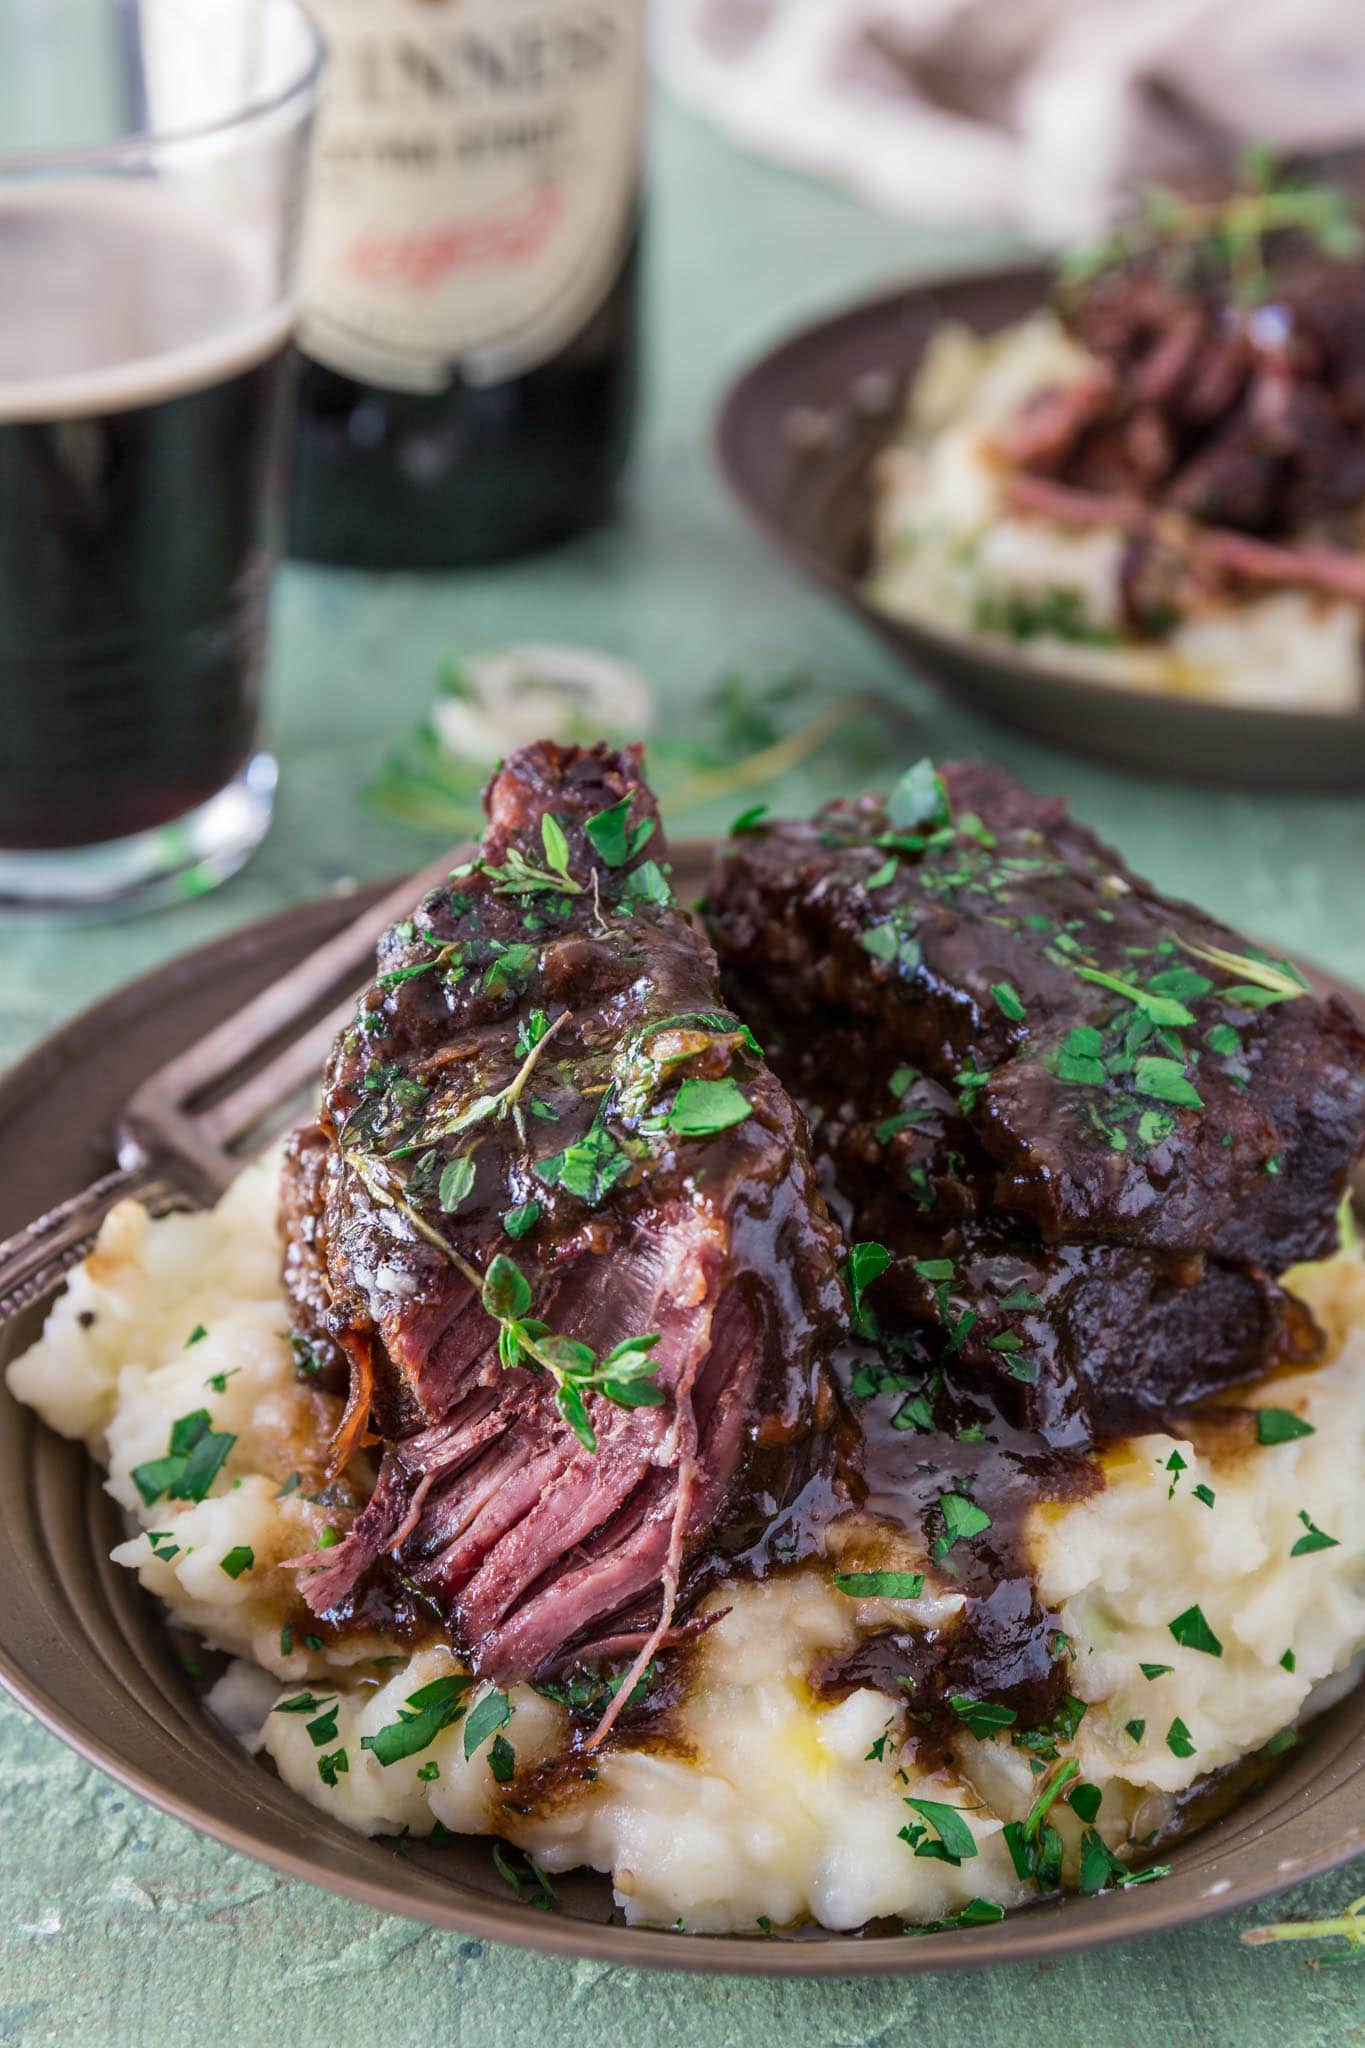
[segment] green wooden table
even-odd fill
[[[366,809],[359,793],[384,750],[423,712],[439,662],[458,652],[535,638],[602,646],[638,662],[672,703],[701,693],[728,664],[769,669],[788,660],[899,696],[915,753],[989,752],[1038,786],[1063,791],[1145,871],[1241,924],[1365,980],[1365,804],[1349,799],[1263,797],[1133,781],[983,727],[903,676],[855,624],[794,583],[728,509],[709,464],[706,423],[723,378],[783,327],[899,273],[989,259],[1000,246],[984,236],[934,235],[886,221],[818,188],[747,163],[666,108],[656,126],[648,415],[629,500],[620,527],[537,562],[477,575],[426,580],[290,571],[280,583],[273,656],[273,739],[284,772],[276,830],[248,872],[216,895],[138,922],[85,930],[0,926],[0,1059],[12,1058],[79,1007],[171,954],[349,876],[383,875],[427,858],[433,845]],[[0,1704],[0,2045],[85,2042],[104,2048],[185,2048],[185,2044],[498,2048],[571,2040],[602,2048],[645,2048],[676,2040],[698,2048],[968,2048],[1035,2040],[1063,2047],[1343,2048],[1365,2041],[1365,1967],[1314,1968],[1298,1948],[1243,1950],[1237,1932],[1266,1912],[1061,1964],[996,1971],[974,1979],[771,1985],[648,1975],[595,1963],[556,1963],[378,1916],[268,1872],[207,1842],[123,1793],[7,1704]],[[1365,1864],[1285,1896],[1275,1914],[1335,1911],[1365,1886]]]

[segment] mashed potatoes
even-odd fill
[[[1284,589],[1187,615],[1159,644],[1125,640],[1120,592],[1124,537],[1118,527],[1076,531],[1043,517],[1008,511],[1002,500],[1002,474],[988,452],[992,437],[1034,395],[1083,375],[1088,361],[1050,313],[1042,313],[984,340],[955,325],[940,330],[928,348],[912,389],[902,434],[883,456],[879,473],[875,563],[868,594],[885,610],[949,630],[1005,635],[1023,656],[1051,667],[1083,671],[1119,686],[1147,688],[1241,704],[1351,712],[1361,704],[1360,609],[1352,603]]]
[[[507,1783],[563,1753],[569,1730],[564,1707],[527,1685],[503,1694],[467,1679],[444,1643],[313,1636],[287,1561],[327,1543],[350,1512],[344,1489],[317,1500],[337,1404],[296,1377],[277,1274],[273,1162],[248,1170],[213,1215],[150,1220],[135,1203],[116,1209],[31,1350],[9,1369],[11,1390],[107,1465],[109,1490],[139,1530],[114,1552],[180,1621],[238,1658],[210,1701],[301,1795],[364,1833],[495,1832],[527,1849],[549,1873],[584,1864],[608,1873],[628,1920],[718,1932],[811,1919],[840,1930],[886,1915],[919,1925],[963,1912],[980,1919],[1033,1895],[1005,1832],[1050,1791],[1070,1881],[1114,1877],[1103,1856],[1145,1843],[1196,1780],[1279,1737],[1365,1642],[1365,1507],[1358,1482],[1365,1431],[1365,1268],[1346,1255],[1300,1276],[1334,1345],[1326,1364],[1256,1390],[1264,1442],[1202,1422],[1189,1438],[1141,1437],[1108,1454],[1105,1488],[1085,1501],[1035,1509],[1028,1539],[1042,1599],[1058,1611],[1074,1652],[1071,1688],[1086,1710],[1053,1759],[964,1727],[937,1756],[915,1755],[904,1702],[864,1688],[835,1705],[817,1698],[807,1682],[813,1663],[875,1626],[938,1627],[950,1621],[962,1597],[927,1558],[917,1600],[847,1598],[832,1581],[841,1548],[854,1557],[867,1532],[836,1524],[829,1560],[710,1596],[726,1615],[700,1640],[688,1694],[660,1732],[624,1735],[520,1814],[506,1806]],[[148,1465],[175,1453],[176,1442],[216,1467],[202,1501],[148,1499]]]

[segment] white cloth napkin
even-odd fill
[[[1365,140],[1365,0],[660,0],[655,27],[661,75],[675,92],[752,150],[839,181],[892,212],[939,222],[1008,222],[1046,242],[1094,231],[1142,182],[1204,167],[1223,167],[1239,147],[1255,141],[1282,151],[1340,149]]]

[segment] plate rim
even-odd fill
[[[220,1816],[203,1799],[171,1790],[92,1731],[40,1684],[30,1682],[0,1640],[0,1688],[76,1754],[161,1812],[264,1866],[375,1910],[455,1932],[553,1955],[699,1975],[802,1979],[915,1975],[936,1970],[968,1970],[1072,1955],[1220,1917],[1339,1867],[1365,1851],[1365,1821],[1300,1860],[1289,1871],[1271,1870],[1212,1895],[1207,1890],[1175,1911],[1163,1907],[1160,1886],[1120,1895],[1128,1901],[1121,1916],[1066,1925],[1067,1900],[1038,1902],[986,1927],[912,1936],[832,1931],[790,1942],[749,1935],[676,1934],[671,1930],[532,1913],[511,1897],[482,1905],[460,1892],[449,1912],[388,1890],[383,1881],[335,1869]],[[0,1072],[0,1136],[13,1106],[44,1074],[88,1056],[101,1024],[110,1014],[149,1009],[171,988],[245,960],[294,927],[307,931],[353,907],[356,913],[394,884],[393,877],[302,900],[179,953],[89,1003]],[[715,841],[677,841],[674,859],[697,857]],[[1324,979],[1350,994],[1365,1014],[1365,993],[1327,974]],[[301,1795],[290,1793],[309,1823],[322,1817]],[[95,1462],[79,1447],[92,1479],[103,1487]]]

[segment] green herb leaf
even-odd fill
[[[1093,1783],[1086,1782],[1075,1785],[1067,1796],[1067,1803],[1084,1823],[1093,1823],[1103,1802],[1101,1788]]]
[[[765,802],[750,807],[736,817],[730,826],[729,836],[742,836],[753,831],[768,813],[769,807]]]
[[[558,820],[551,813],[544,813],[541,824],[542,840],[547,862],[552,871],[562,876],[567,875],[569,864],[569,849],[566,836]]]
[[[463,1674],[450,1674],[423,1687],[409,1697],[397,1720],[380,1729],[374,1736],[363,1737],[361,1746],[373,1753],[380,1764],[386,1767],[419,1753],[433,1742],[440,1733],[463,1718],[465,1696],[473,1684],[472,1678]]]
[[[631,856],[632,848],[628,820],[632,797],[628,794],[617,802],[587,820],[584,828],[586,836],[607,867],[622,867]]]
[[[208,1410],[196,1410],[173,1423],[167,1456],[132,1469],[131,1477],[148,1507],[164,1496],[198,1502],[206,1497],[236,1439],[234,1435],[213,1432]]]
[[[935,1557],[943,1557],[958,1541],[969,1540],[991,1527],[991,1517],[966,1496],[950,1492],[940,1496],[937,1505],[944,1524],[944,1532],[935,1542],[933,1548]]]
[[[450,1213],[456,1210],[473,1190],[475,1179],[475,1164],[472,1155],[462,1154],[445,1167],[440,1177],[438,1192],[439,1204],[443,1212]]]
[[[541,1203],[533,1199],[506,1211],[502,1218],[503,1229],[510,1238],[518,1240],[527,1235],[539,1220],[543,1212]]]
[[[1270,1446],[1315,1434],[1315,1427],[1293,1411],[1275,1407],[1257,1409],[1257,1439],[1259,1444]]]
[[[1186,1759],[1197,1753],[1186,1725],[1180,1717],[1176,1717],[1171,1723],[1165,1738],[1167,1746],[1176,1757]]]
[[[1003,1015],[1012,1022],[1023,1022],[1026,1015],[1023,1003],[1010,983],[997,983],[991,985],[990,992]]]
[[[891,1263],[891,1255],[887,1248],[874,1241],[864,1241],[851,1245],[844,1275],[851,1299],[852,1309],[851,1325],[854,1333],[865,1338],[871,1336],[873,1329],[871,1314],[864,1302],[864,1290],[888,1269]]]
[[[1222,1645],[1210,1627],[1197,1603],[1184,1611],[1169,1623],[1169,1630],[1176,1642],[1185,1647],[1219,1658],[1222,1654]]]
[[[335,1788],[339,1777],[349,1772],[349,1758],[344,1747],[319,1758],[317,1762],[318,1774],[325,1786]]]
[[[231,1579],[236,1580],[253,1567],[255,1561],[253,1549],[249,1546],[236,1546],[220,1559],[220,1567]]]
[[[940,1859],[957,1865],[976,1856],[978,1852],[973,1834],[960,1809],[942,1802],[922,1798],[908,1797],[903,1801],[937,1832],[938,1842],[921,1842],[916,1845],[916,1854],[938,1855]]]
[[[1307,1532],[1295,1542],[1289,1554],[1294,1557],[1339,1546],[1339,1540],[1327,1534],[1314,1523],[1306,1510],[1300,1510],[1297,1517]]]
[[[643,862],[627,875],[621,891],[621,904],[633,906],[647,902],[660,907],[670,907],[674,901],[673,892],[666,875],[657,862],[649,860]]]
[[[547,1186],[559,1186],[595,1208],[629,1170],[631,1162],[628,1154],[605,1124],[595,1121],[585,1134],[565,1150],[536,1162],[535,1175]]]
[[[924,1577],[922,1573],[891,1570],[876,1570],[867,1572],[835,1573],[833,1581],[836,1590],[850,1598],[879,1597],[912,1600],[918,1599],[923,1591]]]
[[[531,1290],[519,1268],[503,1254],[498,1254],[491,1261],[485,1274],[482,1291],[482,1304],[488,1314],[499,1320],[515,1319],[525,1316],[532,1304]]]
[[[914,764],[900,779],[887,801],[886,813],[889,826],[895,831],[915,831],[922,828],[934,829],[950,824],[950,807],[945,785],[932,760],[926,757]]]
[[[1203,1108],[1203,1100],[1178,1060],[1152,1055],[1138,1058],[1133,1084],[1137,1093],[1184,1107]]]
[[[1174,1667],[1158,1663],[1141,1663],[1139,1667],[1145,1680],[1152,1681],[1173,1671]]]
[[[470,1760],[488,1739],[512,1720],[513,1706],[508,1695],[498,1690],[492,1690],[485,1694],[468,1713],[463,1730],[463,1749],[466,1760]]]
[[[688,1078],[681,1083],[673,1106],[666,1120],[669,1129],[680,1136],[704,1136],[718,1133],[744,1122],[752,1113],[751,1107],[735,1080],[729,1076],[715,1081]]]
[[[957,1694],[950,1697],[949,1704],[957,1716],[963,1721],[971,1735],[978,1740],[985,1740],[1017,1721],[1017,1711],[1000,1703],[978,1700],[965,1695]]]

